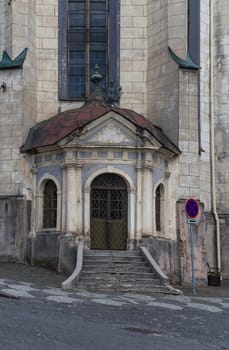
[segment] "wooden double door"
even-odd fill
[[[91,249],[125,250],[127,243],[127,186],[124,180],[119,176],[115,174],[106,173],[97,177],[93,182],[91,188],[91,218],[90,229]]]

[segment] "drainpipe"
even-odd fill
[[[219,219],[216,206],[216,183],[215,170],[216,172],[215,165],[215,145],[214,124],[215,120],[214,111],[215,106],[214,105],[214,35],[214,12],[213,1],[215,0],[210,0],[210,141],[211,173],[212,197],[212,208],[215,219],[216,225],[216,237],[217,259],[217,263],[218,271],[221,272],[221,255],[220,232],[220,226]]]

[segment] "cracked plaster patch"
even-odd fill
[[[77,292],[75,293],[76,295],[88,298],[107,298],[107,295],[103,294],[95,293],[85,291],[83,292]]]
[[[224,308],[229,308],[229,303],[220,303],[220,305]]]
[[[219,303],[223,302],[222,298],[206,297],[194,297],[190,298],[192,302],[197,301],[207,302],[212,303]]]
[[[215,313],[216,313],[223,312],[221,311],[223,310],[218,307],[211,305],[202,304],[198,303],[188,303],[186,306],[188,307],[197,309],[210,312]]]
[[[19,297],[31,299],[35,299],[33,298],[35,297],[25,291],[21,290],[13,289],[2,289],[2,292],[6,293],[9,296],[15,297]]]
[[[7,284],[7,280],[5,279],[0,279],[0,284],[3,285]]]
[[[49,289],[43,289],[43,292],[47,294],[49,294],[55,296],[68,296],[70,293],[71,295],[71,293],[64,291],[60,289],[51,288]]]
[[[152,306],[164,308],[176,311],[180,311],[183,310],[183,307],[176,305],[167,303],[157,302],[150,302],[146,305]]]
[[[55,295],[51,295],[46,297],[46,300],[58,302],[56,303],[64,303],[69,304],[81,302],[81,300],[68,297],[68,296]]]
[[[146,301],[144,302],[154,301],[155,299],[156,298],[146,295],[135,294],[129,293],[131,294],[125,294],[125,297],[129,298],[133,298],[136,301],[144,301],[142,302]]]
[[[8,284],[8,287],[13,289],[15,290],[24,291],[22,292],[38,291],[38,290],[27,285],[17,284]]]
[[[127,304],[124,302],[106,299],[93,299],[90,301],[97,303],[110,306],[121,306]]]

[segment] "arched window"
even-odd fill
[[[103,77],[103,81],[105,84],[111,81],[119,81],[119,73],[120,29],[120,0],[59,0],[59,95],[60,99],[86,99],[90,94],[90,77],[94,72],[95,63],[99,65],[99,70]]]
[[[55,184],[52,180],[48,180],[45,185],[44,187],[43,200],[43,227],[46,228],[56,228],[57,222],[57,188]]]
[[[164,188],[162,184],[161,184],[156,188],[155,197],[155,212],[156,230],[158,232],[162,232],[164,229],[164,218],[163,220],[164,212]]]

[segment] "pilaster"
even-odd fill
[[[142,185],[142,234],[147,235],[152,235],[153,224],[152,213],[152,204],[153,199],[152,192],[152,165],[148,162],[143,164]]]
[[[137,176],[137,189],[136,208],[136,237],[137,239],[141,239],[142,231],[142,166],[141,164],[137,164],[136,166]]]
[[[68,163],[70,164],[65,164],[66,170],[66,204],[65,209],[66,207],[66,213],[65,217],[66,221],[66,225],[65,225],[67,233],[75,233],[76,231],[77,224],[76,215],[76,200],[77,196],[76,183],[76,169],[75,164],[74,164]]]

